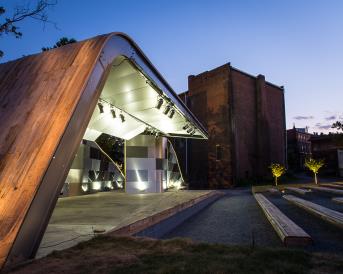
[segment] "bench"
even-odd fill
[[[285,246],[303,246],[307,245],[312,244],[312,238],[301,228],[291,220],[284,214],[261,193],[255,193],[254,196],[257,202],[266,216],[269,221],[281,239]]]
[[[299,207],[300,207],[313,214],[328,222],[337,226],[341,228],[343,228],[343,213],[327,208],[309,201],[296,197],[292,195],[284,195],[283,198]]]
[[[287,187],[284,189],[295,192],[299,194],[304,195],[307,193],[311,192],[310,190],[304,189],[293,187]]]
[[[334,188],[339,189],[343,189],[343,185],[330,183],[325,183],[327,184],[321,184],[321,186],[326,187]]]
[[[313,190],[325,192],[334,194],[343,195],[343,190],[337,189],[326,187],[313,186],[309,186],[309,188],[313,189]]]
[[[337,203],[342,203],[343,205],[343,197],[336,197],[332,198],[332,202],[333,201]]]

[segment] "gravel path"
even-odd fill
[[[266,246],[281,247],[282,243],[256,202],[249,189],[237,189],[225,191],[227,195],[214,203],[187,221],[165,236],[164,238],[185,237],[198,241],[214,243],[220,243],[234,245],[251,245],[254,237],[255,246]]]

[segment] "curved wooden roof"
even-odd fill
[[[158,80],[173,93],[172,89],[135,44],[127,36],[117,33],[105,34],[94,38],[9,62],[0,65],[0,228],[0,268],[4,264],[12,249],[20,231],[24,226],[25,219],[36,217],[29,209],[34,207],[33,201],[36,195],[42,187],[41,183],[52,164],[63,138],[67,138],[66,131],[77,111],[88,89],[93,91],[86,95],[91,98],[94,108],[102,83],[99,79],[103,78],[107,67],[112,59],[108,57],[126,50],[128,52],[135,49],[137,57],[144,59],[144,66],[155,74]],[[125,49],[124,40],[133,47]],[[74,125],[82,122],[75,120]],[[179,100],[174,92],[175,100]],[[85,130],[81,126],[78,131]],[[20,258],[10,258],[14,260],[20,260]],[[187,108],[179,101],[182,107]]]

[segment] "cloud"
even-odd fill
[[[328,130],[332,128],[332,124],[327,124],[323,125],[320,123],[316,123],[315,126],[317,129],[322,130]]]
[[[298,120],[305,120],[314,119],[314,116],[296,116],[294,117],[293,118],[293,119]]]
[[[332,115],[332,116],[325,117],[325,120],[329,121],[336,120],[337,116],[336,115]]]

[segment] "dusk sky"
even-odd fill
[[[201,1],[154,0],[149,1],[111,0],[58,0],[58,4],[48,11],[49,19],[57,23],[57,28],[50,24],[44,26],[40,22],[28,20],[18,25],[23,33],[21,40],[8,36],[0,37],[0,49],[6,53],[0,62],[5,62],[22,56],[39,52],[43,46],[52,46],[59,38],[64,36],[81,40],[113,31],[125,32],[138,44],[174,89],[178,93],[187,90],[187,77],[191,74],[198,74],[229,62],[235,67],[254,75],[263,74],[269,82],[285,87],[287,128],[292,127],[294,122],[297,127],[310,126],[310,132],[326,131],[337,118],[343,120],[343,68],[343,1],[338,0],[278,1],[273,0]],[[4,4],[9,16],[14,6],[29,1],[18,0],[0,1],[0,6]]]

